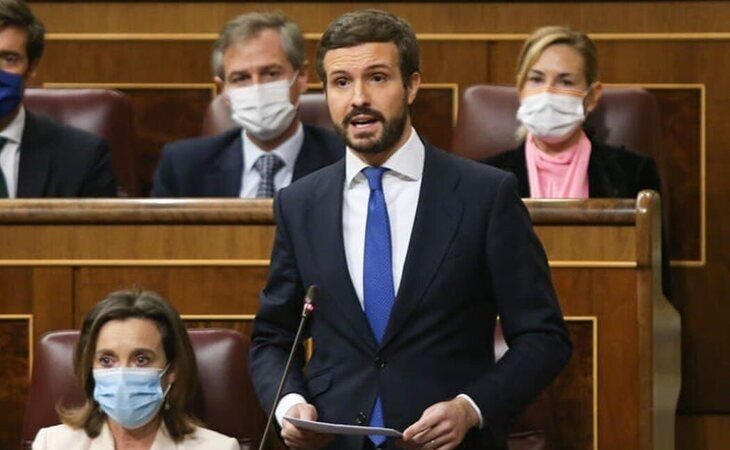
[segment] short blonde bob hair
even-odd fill
[[[554,44],[565,44],[576,50],[582,57],[584,64],[584,75],[588,87],[598,80],[598,53],[594,42],[584,33],[562,26],[547,26],[535,30],[529,38],[524,43],[519,56],[517,64],[516,83],[518,90],[522,89],[526,81],[529,71],[546,49]]]
[[[170,304],[157,294],[149,291],[135,290],[113,292],[94,306],[84,319],[78,344],[74,356],[74,370],[84,392],[85,402],[82,406],[75,408],[65,408],[59,405],[58,410],[62,422],[75,429],[84,429],[87,435],[93,438],[98,436],[107,417],[94,400],[93,395],[95,385],[92,372],[97,340],[101,328],[110,321],[137,318],[150,320],[155,324],[160,332],[167,361],[176,372],[176,378],[167,396],[167,405],[160,412],[169,434],[177,442],[182,441],[186,435],[193,433],[199,422],[194,417],[192,413],[194,398],[197,386],[197,368],[194,353],[186,330],[178,313]]]

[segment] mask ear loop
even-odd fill
[[[169,401],[167,398],[167,396],[173,384],[173,382],[169,382],[168,385],[163,394],[163,398],[165,399],[164,411],[170,411],[170,406]],[[161,372],[160,375],[160,381],[162,378],[169,368],[171,364],[169,362]]]

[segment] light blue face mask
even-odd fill
[[[163,369],[137,368],[128,368],[122,367],[107,369],[93,369],[93,376],[95,383],[93,398],[107,415],[126,429],[135,429],[145,425],[153,419],[159,410],[172,384],[169,384],[164,394],[161,385],[161,378],[168,369],[169,365]]]

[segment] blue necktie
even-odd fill
[[[395,298],[392,270],[392,260],[390,226],[387,208],[382,187],[382,176],[387,169],[379,167],[369,167],[362,170],[368,180],[370,188],[365,236],[364,267],[363,273],[364,301],[364,310],[378,343],[382,341],[387,325]],[[384,427],[384,421],[380,396],[378,394],[373,408],[369,426]],[[370,439],[376,447],[382,444],[386,440],[384,436],[370,435]]]

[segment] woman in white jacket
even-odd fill
[[[74,367],[86,398],[85,404],[76,408],[58,408],[62,424],[40,430],[32,446],[33,450],[191,450],[204,449],[239,450],[238,442],[234,439],[201,427],[191,412],[197,380],[197,371],[194,354],[187,333],[178,313],[164,300],[155,293],[143,291],[120,291],[111,294],[92,309],[84,320],[78,345],[74,355]]]

